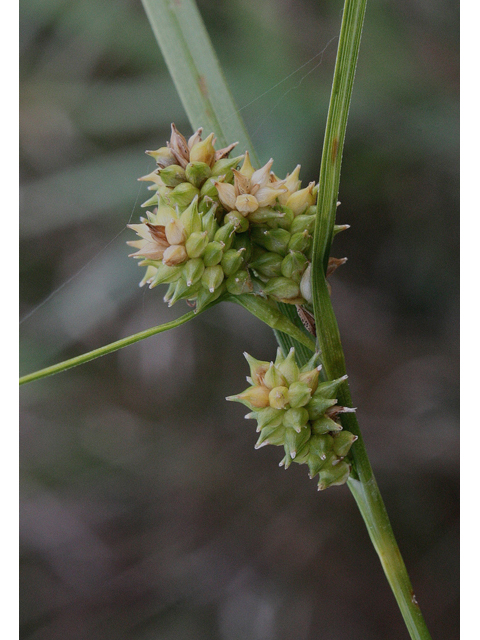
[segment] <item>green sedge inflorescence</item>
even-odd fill
[[[156,193],[141,206],[153,208],[139,224],[129,225],[141,239],[127,242],[137,250],[132,254],[146,270],[140,285],[148,284],[151,288],[164,283],[169,285],[164,299],[170,306],[180,299],[186,299],[199,310],[225,293],[232,295],[251,294],[279,302],[307,306],[311,303],[310,265],[318,186],[313,182],[303,189],[299,178],[300,164],[282,180],[271,171],[273,158],[258,170],[252,166],[248,153],[231,158],[227,157],[237,143],[216,151],[213,133],[203,140],[201,128],[187,140],[173,125],[168,146],[146,152],[156,160],[157,168],[150,174],[139,179],[153,182],[150,188]],[[330,271],[338,264],[330,262]],[[341,231],[344,227],[335,227],[335,232]]]
[[[316,328],[308,323],[311,312],[311,256],[318,188],[313,181],[302,189],[299,165],[282,180],[272,172],[273,158],[258,170],[252,166],[248,152],[232,158],[228,157],[236,143],[217,151],[213,134],[202,140],[202,129],[197,130],[188,140],[173,125],[168,145],[147,153],[156,159],[157,169],[139,180],[151,181],[154,195],[142,205],[153,208],[139,224],[128,225],[141,238],[127,243],[137,250],[132,254],[146,270],[140,285],[148,284],[151,288],[164,283],[169,285],[164,298],[170,306],[184,298],[199,311],[225,293],[234,296],[251,294],[271,305],[280,302],[297,305],[301,319],[313,334]],[[292,462],[308,465],[311,479],[318,474],[318,489],[345,483],[350,474],[351,466],[347,456],[356,436],[342,428],[336,419],[340,413],[353,410],[339,406],[334,394],[345,378],[319,383],[320,366],[317,353],[304,367],[298,368],[293,347],[286,358],[279,348],[275,362],[258,361],[245,353],[252,374],[247,378],[251,386],[241,394],[226,399],[244,403],[251,411],[246,417],[257,419],[259,435],[256,448],[271,444],[284,447],[285,455],[280,464],[288,468]],[[330,258],[326,275],[330,275],[345,259]],[[345,225],[334,229],[334,233],[346,229]]]
[[[283,446],[285,455],[279,465],[288,468],[292,462],[308,465],[310,479],[318,475],[318,489],[323,490],[330,486],[345,484],[350,474],[351,466],[347,456],[353,443],[357,440],[357,436],[346,430],[335,420],[340,413],[355,411],[338,405],[335,396],[337,390],[347,377],[324,382],[319,381],[318,353],[304,366],[300,368],[297,363],[293,347],[285,358],[279,347],[275,362],[260,361],[245,353],[245,357],[250,366],[250,375],[247,379],[251,386],[241,393],[226,399],[242,403],[252,411],[244,417],[257,420],[259,436],[255,448],[259,448],[268,444]]]

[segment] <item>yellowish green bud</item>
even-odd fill
[[[142,208],[148,207],[152,207],[157,206],[158,202],[158,194],[156,193],[144,202],[141,205]]]
[[[285,455],[280,465],[288,468],[293,461],[308,465],[311,478],[320,473],[320,488],[345,482],[350,472],[349,463],[341,464],[356,437],[349,432],[335,433],[342,428],[324,413],[329,407],[336,404],[336,400],[328,397],[322,398],[322,394],[335,387],[332,383],[341,384],[341,380],[322,383],[321,393],[311,397],[312,389],[305,381],[300,381],[300,375],[314,386],[318,384],[318,352],[300,371],[295,359],[295,350],[292,348],[286,358],[278,349],[275,364],[257,360],[245,354],[250,364],[251,377],[246,379],[253,384],[242,394],[228,398],[246,404],[253,411],[244,417],[256,419],[258,424],[257,429],[260,433],[255,447],[259,448],[269,444],[284,447]],[[323,413],[311,423],[312,414],[322,409]]]
[[[277,223],[283,220],[286,216],[285,212],[275,210],[270,207],[260,207],[262,208],[257,208],[250,213],[248,213],[248,218],[251,223],[258,224],[267,224],[272,222]]]
[[[322,435],[331,432],[338,432],[342,430],[342,426],[327,416],[325,415],[320,415],[320,417],[313,420],[312,423],[312,428],[313,432],[317,435]]]
[[[331,465],[326,464],[321,470],[319,474],[318,490],[323,490],[331,486],[338,486],[344,484],[347,480],[350,474],[350,465],[344,461],[340,461],[337,465],[329,464]]]
[[[266,185],[270,183],[270,173],[273,162],[272,157],[264,166],[257,170],[251,175],[250,179],[252,185],[259,185],[259,188],[265,187]],[[242,174],[245,172],[241,170]]]
[[[337,391],[339,387],[349,376],[345,375],[340,378],[320,383],[315,393],[315,396],[321,396],[325,398],[330,398],[336,395]]]
[[[235,209],[236,194],[234,186],[230,184],[216,181],[214,183],[217,190],[219,199],[222,204],[227,210],[231,210]]]
[[[249,179],[254,175],[255,170],[252,165],[250,160],[250,156],[248,151],[246,151],[244,157],[244,161],[241,168],[240,169],[240,173],[245,176]]]
[[[199,196],[199,202],[198,206],[200,215],[203,216],[209,212],[213,207],[215,207],[214,211],[220,205],[215,201],[211,198],[207,196],[203,197]]]
[[[323,460],[316,455],[311,452],[309,447],[309,454],[307,459],[307,463],[309,468],[309,478],[311,479],[315,477],[320,470],[325,464],[325,460]]]
[[[260,207],[264,207],[273,206],[276,202],[278,197],[286,191],[283,187],[279,189],[275,189],[268,185],[262,188],[261,188],[255,193],[255,197]]]
[[[211,292],[205,288],[204,289],[203,282],[201,287],[198,291],[196,298],[196,304],[195,313],[197,313],[203,309],[209,304],[217,300],[220,296],[224,294],[225,290],[225,284],[223,283],[213,292]]]
[[[157,271],[157,267],[150,265],[148,265],[146,270],[144,276],[140,282],[139,285],[141,287],[148,283],[150,284],[152,282],[155,275]],[[139,265],[142,266],[146,266],[143,264]]]
[[[199,193],[198,189],[188,182],[183,182],[175,187],[168,195],[170,202],[182,209],[186,208]]]
[[[285,377],[289,385],[299,380],[299,368],[296,362],[295,353],[295,349],[292,347],[284,360],[277,366],[280,371]]]
[[[233,226],[236,233],[243,233],[247,231],[249,227],[249,223],[248,219],[243,216],[239,211],[234,210],[225,215],[225,222],[230,222]]]
[[[345,457],[348,453],[352,445],[358,438],[357,436],[348,431],[342,431],[335,434],[333,438],[333,449],[337,456],[341,457]]]
[[[272,362],[264,376],[264,383],[268,388],[272,389],[276,387],[283,387],[287,385],[286,379],[284,377],[275,366]]]
[[[273,427],[275,428],[283,424],[283,419],[284,411],[280,409],[277,409],[269,406],[258,410],[256,414],[256,418],[258,422],[258,426],[257,431],[259,431],[266,427]]]
[[[233,241],[233,237],[235,233],[235,228],[231,222],[228,222],[218,229],[218,230],[215,234],[214,239],[215,241],[223,243],[226,251],[231,247]]]
[[[246,263],[250,259],[252,251],[252,244],[248,233],[241,233],[243,234],[236,233],[233,240],[232,247],[237,250],[244,250],[243,258]]]
[[[233,177],[233,172],[232,170],[236,168],[244,156],[240,156],[233,158],[223,158],[216,161],[212,167],[212,176],[216,177],[223,176],[225,182],[230,182]]]
[[[198,199],[196,196],[191,203],[183,212],[180,217],[180,220],[183,225],[188,236],[195,232],[200,232],[202,229],[202,221],[198,209]]]
[[[203,261],[206,267],[214,266],[220,263],[222,259],[224,246],[222,243],[214,241],[207,243],[203,257]]]
[[[291,428],[298,432],[307,424],[309,419],[308,412],[305,408],[301,407],[291,408],[286,411],[284,415],[283,421],[284,427]]]
[[[185,170],[185,175],[187,180],[197,188],[200,189],[205,182],[211,175],[211,170],[209,165],[203,162],[190,162],[187,166]]]
[[[175,266],[181,264],[187,260],[188,256],[185,247],[182,245],[170,245],[165,251],[163,255],[163,263],[168,266]]]
[[[315,183],[311,182],[308,187],[297,191],[291,194],[286,203],[286,206],[290,207],[293,211],[295,216],[303,214],[307,208],[315,203],[315,195],[312,194]]]
[[[180,165],[172,164],[163,169],[159,171],[163,183],[170,187],[175,187],[177,186],[186,180],[186,176],[185,171]]]
[[[168,266],[162,263],[160,263],[152,280],[150,284],[150,288],[154,288],[156,286],[160,284],[166,283],[170,283],[174,282],[180,278],[182,271],[182,267],[174,266]]]
[[[346,230],[350,228],[350,225],[346,224],[342,225],[334,225],[333,234],[334,237],[339,233]]]
[[[301,447],[297,449],[296,455],[293,460],[287,454],[282,462],[285,464],[285,468],[288,468],[290,462],[293,461],[298,464],[307,464],[309,457],[309,442],[310,441],[306,440]],[[308,425],[307,428],[302,430],[298,436],[305,437],[305,431],[309,431]],[[280,466],[282,466],[281,462]]]
[[[305,383],[299,381],[291,384],[289,388],[289,403],[292,408],[296,408],[305,406],[311,400],[312,390]]]
[[[240,402],[252,409],[257,408],[269,407],[269,391],[266,387],[259,385],[255,385],[250,387],[240,394],[233,396],[226,397],[227,400]]]
[[[216,186],[217,178],[211,177],[206,180],[202,187],[200,191],[200,197],[209,197],[213,199],[218,199],[218,191]]]
[[[186,240],[187,236],[185,229],[182,223],[176,218],[172,218],[165,226],[165,234],[168,241],[170,245],[175,245],[184,244]]]
[[[253,284],[248,271],[240,270],[235,273],[229,276],[226,281],[226,285],[227,291],[233,295],[240,295],[253,292]]]
[[[316,391],[318,384],[319,375],[319,371],[322,367],[317,367],[305,371],[301,370],[299,377],[299,382],[304,383],[310,390],[312,394]]]
[[[201,280],[204,287],[211,293],[218,289],[222,283],[224,278],[224,273],[222,267],[218,265],[210,267],[206,267]]]
[[[236,210],[240,212],[245,216],[247,216],[258,209],[259,204],[255,196],[248,194],[242,194],[237,197],[235,201],[235,206]]]
[[[276,278],[271,278],[264,287],[264,293],[282,301],[295,300],[300,297],[300,290],[298,285],[294,280],[282,277],[278,277]]]
[[[187,253],[190,258],[199,258],[204,252],[209,242],[207,232],[202,232],[198,231],[192,233],[188,238],[185,244],[185,246]]]
[[[215,207],[211,207],[207,212],[202,215],[202,230],[207,232],[208,237],[211,242],[219,228],[218,222],[217,222],[215,214],[216,204]]]
[[[275,446],[280,446],[284,445],[285,440],[286,436],[286,429],[282,426],[274,428],[272,427],[267,427],[261,431],[259,439],[255,445],[255,449],[258,449],[269,444]]]
[[[168,303],[173,296],[178,282],[179,281],[169,284],[167,291],[164,296],[163,301]]]
[[[315,225],[316,215],[300,215],[295,217],[289,229],[292,235],[306,231],[313,236]]]
[[[336,399],[329,398],[325,398],[320,395],[318,397],[315,393],[308,405],[309,416],[312,421],[323,416],[326,410],[337,403]]]
[[[156,169],[156,170],[142,177],[138,178],[138,181],[152,182],[155,183],[148,188],[157,190],[156,189],[161,186],[167,186],[163,182],[160,175],[160,169]]]
[[[212,133],[204,140],[196,143],[190,150],[190,163],[201,162],[206,164],[210,167],[213,165],[215,156],[214,141],[214,134]]]
[[[285,257],[282,262],[281,269],[282,276],[286,278],[292,279],[296,282],[300,282],[302,275],[306,268],[308,262],[306,257],[301,253],[297,251],[290,251]]]
[[[309,234],[307,230],[303,232],[298,232],[292,235],[289,241],[288,246],[289,251],[297,251],[303,253],[307,252],[311,245],[312,238]]]
[[[269,402],[270,406],[276,409],[285,409],[287,406],[289,401],[288,394],[288,386],[279,386],[272,389],[269,393]]]
[[[168,147],[162,147],[158,149],[153,151],[146,151],[145,153],[153,157],[157,163],[159,167],[163,168],[175,163],[176,161],[175,157],[172,152]]]
[[[229,276],[235,273],[239,269],[242,264],[243,260],[243,256],[244,250],[240,250],[230,249],[224,253],[221,263],[225,275]]]
[[[190,294],[189,288],[185,280],[182,278],[177,281],[175,289],[173,294],[170,298],[168,302],[169,307],[173,306],[176,302],[184,297],[188,290]]]
[[[283,216],[270,221],[267,224],[273,228],[279,227],[288,231],[291,233],[291,226],[294,220],[294,215],[292,210],[288,207],[281,205],[276,205],[274,210],[278,213]]]
[[[289,241],[291,236],[289,232],[281,228],[273,229],[258,227],[254,227],[252,230],[251,237],[253,242],[270,251],[278,253],[283,256],[286,256]]]
[[[190,287],[198,282],[201,278],[203,274],[205,267],[202,259],[198,258],[193,258],[188,261],[185,265],[183,269],[183,274],[182,274],[186,281],[188,287]]]
[[[308,427],[305,429],[301,429],[299,432],[294,429],[288,428],[285,429],[285,440],[284,445],[286,454],[290,456],[294,460],[296,457],[298,451],[299,453],[308,441],[310,437],[310,430]]]
[[[310,442],[310,452],[316,455],[323,460],[326,460],[327,454],[333,450],[334,440],[332,436],[327,433],[323,435],[312,435]]]
[[[166,226],[172,219],[178,219],[175,209],[170,206],[159,199],[158,202],[158,206],[157,210],[155,214],[151,214],[147,210],[147,215],[151,220],[152,223]]]
[[[270,363],[266,361],[261,361],[256,359],[248,353],[244,352],[244,356],[249,364],[250,370],[250,375],[254,384],[259,385],[263,385],[264,378],[265,374],[270,367]]]
[[[287,175],[285,182],[285,186],[287,189],[286,193],[280,197],[280,203],[285,204],[292,193],[298,191],[301,185],[301,181],[299,179],[299,175],[301,167],[300,165],[297,165],[293,172]]]
[[[259,256],[253,261],[249,265],[260,274],[268,278],[273,278],[281,275],[281,266],[283,258],[280,254],[272,252],[265,252]]]

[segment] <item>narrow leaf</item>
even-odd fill
[[[191,320],[208,308],[215,305],[219,301],[215,301],[207,307],[196,313],[192,311],[173,321],[159,325],[119,340],[89,352],[21,377],[19,381],[20,385],[28,383],[66,370],[85,363],[97,358],[108,354],[135,343],[157,334],[177,327]]]
[[[224,77],[215,52],[195,2],[188,0],[173,2],[166,0],[142,0],[147,14],[165,60],[193,129],[203,127],[206,133],[214,132],[218,139],[220,147],[238,141],[241,152],[248,150],[254,161],[258,163],[249,137]]]

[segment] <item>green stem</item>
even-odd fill
[[[319,182],[319,192],[312,264],[312,285],[314,309],[318,339],[325,371],[328,379],[338,378],[346,373],[345,360],[338,327],[325,277],[333,234],[337,204],[344,140],[367,0],[346,0],[344,10],[324,141]],[[411,637],[416,640],[429,640],[430,636],[421,612],[416,601],[405,565],[402,558],[378,487],[368,457],[355,413],[342,414],[342,425],[359,437],[351,449],[353,472],[348,484],[366,524],[371,539],[402,614]],[[348,382],[344,382],[338,392],[339,405],[353,407]]]
[[[215,301],[197,313],[192,311],[173,321],[159,325],[119,340],[89,352],[62,362],[21,377],[19,381],[20,385],[44,378],[48,376],[56,374],[113,352],[157,334],[177,327],[191,320],[207,309],[215,305],[219,301]]]

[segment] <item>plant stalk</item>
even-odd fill
[[[323,149],[312,267],[314,306],[318,339],[325,373],[328,379],[338,378],[345,374],[345,361],[338,328],[325,277],[335,221],[344,140],[367,0],[346,0],[344,10]],[[194,0],[186,0],[176,3],[165,0],[142,0],[193,128],[203,125],[214,131],[223,145],[234,139],[240,140],[240,148],[249,148],[255,158],[246,130],[234,104]],[[412,639],[417,640],[432,640],[415,598],[405,566],[401,556],[369,461],[355,413],[342,414],[342,425],[359,437],[352,448],[353,472],[348,484],[362,515]],[[21,385],[71,368],[187,322],[197,315],[192,311],[171,322],[151,328],[87,353],[20,378]],[[283,348],[298,343],[281,330],[290,327],[273,315],[265,320],[273,327]],[[339,404],[351,407],[352,403],[348,383],[344,382],[338,393]],[[291,309],[287,312],[279,305],[283,315],[301,325]],[[311,340],[297,334],[304,346],[310,348]]]
[[[157,334],[177,327],[191,320],[208,308],[215,305],[218,301],[215,301],[198,313],[191,311],[177,319],[148,329],[119,340],[112,343],[91,351],[24,376],[19,379],[19,384],[21,385],[53,375],[103,356],[135,343]]]
[[[345,360],[337,323],[325,277],[333,234],[337,205],[342,157],[349,110],[366,7],[366,0],[346,0],[343,15],[325,134],[319,180],[319,192],[312,264],[312,290],[317,333],[324,369],[328,379],[338,378],[346,374]],[[368,531],[412,639],[419,640],[431,640],[430,635],[416,599],[377,484],[368,457],[355,413],[346,413],[341,416],[342,426],[359,437],[350,452],[353,464],[352,474],[348,484],[365,522]],[[344,381],[338,392],[339,405],[353,407],[348,382]]]

